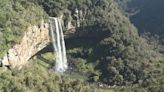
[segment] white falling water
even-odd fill
[[[66,71],[67,67],[68,68],[67,64],[66,51],[64,37],[62,28],[61,21],[59,18],[51,17],[50,18],[50,28],[52,40],[54,51],[56,61],[55,70],[58,72],[62,72]]]

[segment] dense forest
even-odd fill
[[[150,32],[152,34],[156,34],[163,38],[163,36],[164,22],[162,17],[164,16],[164,12],[160,11],[160,10],[164,8],[164,4],[163,6],[164,1],[162,0],[150,0],[152,1],[148,0],[118,0],[120,4],[126,12],[130,13],[130,19],[133,24],[134,22],[134,24],[139,30],[139,32],[144,33]]]
[[[52,68],[54,64],[53,52],[52,47],[52,43],[35,56],[38,57],[30,59],[29,64],[25,65],[21,70],[17,69],[7,70],[0,66],[0,91],[5,92],[76,92],[137,92],[162,92],[164,89],[164,60],[162,50],[163,46],[158,39],[152,39],[149,37],[143,37],[139,35],[137,28],[141,31],[143,31],[139,29],[145,28],[148,30],[153,28],[158,31],[155,32],[163,32],[155,28],[158,23],[159,22],[150,22],[154,24],[148,29],[146,25],[138,26],[146,21],[135,20],[137,14],[131,17],[132,22],[136,21],[134,26],[126,15],[119,6],[117,2],[113,0],[0,0],[0,22],[0,57],[3,57],[4,53],[15,44],[21,40],[23,34],[29,25],[39,24],[41,20],[48,22],[48,17],[56,17],[63,16],[63,19],[65,22],[71,20],[72,24],[76,26],[76,22],[77,20],[74,16],[75,8],[83,12],[80,16],[80,26],[76,28],[76,36],[70,37],[65,39],[67,51],[67,56],[70,69],[64,74],[59,74],[54,72]],[[64,28],[65,32],[68,32],[67,28]],[[147,14],[153,16],[155,14]],[[142,0],[146,3],[147,0]]]

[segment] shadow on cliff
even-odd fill
[[[32,58],[36,58],[48,64],[49,66],[50,64],[50,68],[54,66],[54,62],[52,61],[55,61],[51,59],[54,57],[49,58],[45,58],[43,55],[47,53],[53,53],[53,45],[51,43],[48,45],[43,49],[35,54]]]
[[[101,58],[103,54],[102,55],[101,50],[99,46],[101,41],[105,38],[110,36],[111,34],[110,35],[109,31],[100,31],[103,29],[99,29],[95,27],[91,26],[88,26],[84,28],[80,27],[82,28],[77,28],[75,34],[77,36],[68,37],[70,38],[65,39],[67,51],[68,60],[70,63],[71,58],[81,58],[85,59],[89,62],[93,62],[93,63],[97,60]]]
[[[66,46],[67,52],[68,63],[69,62],[71,62],[71,59],[69,58],[81,58],[85,59],[89,62],[93,62],[101,58],[102,54],[100,48],[99,50],[99,45],[102,40],[110,35],[109,31],[99,31],[102,29],[98,29],[91,26],[86,26],[88,27],[83,28],[85,27],[80,27],[73,30],[76,30],[74,34],[70,36],[69,37],[69,33],[68,35],[65,39]],[[35,56],[42,61],[43,61],[48,64],[54,65],[54,63],[52,63],[51,59],[45,58],[41,55],[49,52],[53,53],[53,46],[51,42],[50,44],[40,51],[33,56],[33,57]],[[79,49],[74,52],[76,53],[73,53],[69,51],[74,51],[74,49]]]

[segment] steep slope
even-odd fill
[[[10,66],[10,68],[14,68],[16,67],[20,68],[24,65],[27,64],[28,60],[32,57],[37,53],[48,45],[49,45],[50,41],[49,32],[49,28],[47,23],[43,23],[43,21],[39,26],[35,26],[29,27],[28,28],[26,32],[24,32],[23,38],[22,38],[20,43],[15,44],[12,48],[10,48],[2,59],[2,61],[1,61],[3,66]]]
[[[109,8],[102,12],[97,13],[99,14],[98,19],[97,17],[95,22],[91,19],[88,20],[98,24],[92,26],[92,28],[99,29],[99,31],[105,31],[109,32],[98,44],[97,49],[95,49],[95,53],[99,53],[98,59],[99,61],[98,65],[95,67],[101,72],[100,76],[100,80],[108,84],[113,85],[122,85],[126,84],[126,82],[136,83],[140,80],[145,80],[143,79],[147,78],[148,74],[150,71],[146,71],[150,68],[154,66],[149,62],[152,61],[156,63],[158,59],[158,54],[153,51],[146,42],[143,38],[139,37],[139,36],[136,29],[135,28],[129,21],[120,11],[116,3],[111,1],[111,4],[109,1],[109,5],[105,5]],[[97,8],[93,10],[98,10],[101,5]],[[98,14],[94,12],[91,14],[95,15]],[[151,58],[156,56],[157,58]],[[98,11],[102,11],[101,9]],[[107,2],[104,3],[107,4]],[[109,9],[110,11],[107,10]],[[98,22],[96,21],[99,20]],[[150,66],[148,67],[145,66]]]
[[[20,0],[1,0],[0,3],[0,8],[1,6],[0,13],[1,11],[0,18],[0,52],[0,58],[2,58],[5,53],[6,55],[7,50],[13,46],[15,44],[21,41],[22,37],[23,36],[25,31],[27,31],[27,27],[28,27],[35,24],[35,25],[40,24],[41,21],[46,18],[46,15],[43,10],[39,5],[35,5],[34,3],[28,1]]]
[[[143,33],[144,32],[149,32],[153,34],[157,34],[161,36],[163,36],[164,22],[163,18],[164,14],[164,12],[163,12],[160,10],[164,8],[163,2],[164,4],[164,1],[162,0],[150,0],[152,1],[148,0],[119,0],[117,1],[122,1],[121,3],[125,6],[127,7],[125,8],[124,8],[127,12],[138,11],[137,13],[132,16],[130,16],[130,18],[132,22],[139,30],[139,32]],[[126,3],[122,3],[126,1],[127,1],[129,2]]]
[[[130,22],[128,18],[123,15],[118,6],[116,2],[112,0],[93,0],[87,1],[83,0],[69,1],[60,0],[62,1],[56,1],[52,2],[50,1],[45,3],[45,1],[40,2],[40,3],[48,14],[52,16],[58,16],[63,15],[64,17],[62,18],[67,18],[66,15],[70,13],[72,24],[76,25],[79,19],[80,21],[80,27],[75,28],[77,33],[79,33],[83,37],[91,39],[97,43],[94,43],[94,47],[89,47],[93,50],[89,56],[90,59],[89,59],[85,57],[74,54],[79,58],[86,59],[93,63],[93,66],[95,70],[91,75],[90,77],[94,80],[96,76],[96,81],[98,81],[106,83],[110,85],[125,85],[129,83],[135,84],[139,82],[140,80],[144,80],[149,78],[149,74],[154,71],[154,65],[158,64],[161,56],[158,52],[154,51],[152,47],[151,46],[147,44],[146,40],[140,37],[139,36],[137,30]],[[84,52],[88,52],[89,49],[84,47]],[[78,17],[75,16],[77,9],[79,13]],[[81,53],[85,54],[82,49]],[[78,40],[75,42],[80,43]],[[65,5],[62,7],[63,3]],[[77,39],[78,37],[77,38],[73,38],[73,39]],[[51,8],[54,7],[56,8]],[[97,41],[94,40],[96,39]],[[97,71],[99,72],[94,72]]]
[[[55,16],[62,17],[66,25],[68,21],[77,28],[74,28],[76,37],[66,39],[67,52],[70,69],[68,73],[70,72],[69,79],[62,76],[57,77],[51,70],[53,64],[53,60],[52,49],[41,52],[37,55],[36,59],[32,59],[33,63],[19,73],[19,72],[2,71],[0,78],[2,80],[0,88],[4,91],[10,91],[14,90],[23,91],[26,89],[30,91],[59,91],[66,91],[70,92],[75,91],[79,92],[80,91],[85,92],[98,91],[91,88],[91,86],[98,88],[101,87],[106,88],[113,86],[113,90],[126,91],[152,91],[153,88],[156,91],[162,91],[163,87],[163,82],[158,82],[164,79],[162,75],[163,75],[163,61],[161,58],[162,55],[154,50],[154,49],[151,45],[147,44],[147,41],[139,36],[137,30],[131,23],[128,18],[124,16],[118,7],[117,3],[113,0],[48,0],[36,0],[32,1],[30,0],[26,2],[38,5],[40,5],[49,16]],[[98,84],[98,82],[107,84],[107,86],[102,86]],[[89,85],[88,82],[93,83],[97,83],[96,85]],[[77,81],[78,78],[84,81],[84,82]],[[75,75],[76,73],[80,75],[80,77]],[[110,90],[107,89],[107,92]],[[29,67],[32,66],[33,68]]]

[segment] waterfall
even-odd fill
[[[67,67],[68,68],[67,64],[66,51],[64,37],[62,28],[61,19],[53,17],[50,17],[50,31],[53,45],[56,62],[55,69],[57,72],[62,72],[66,71]]]

